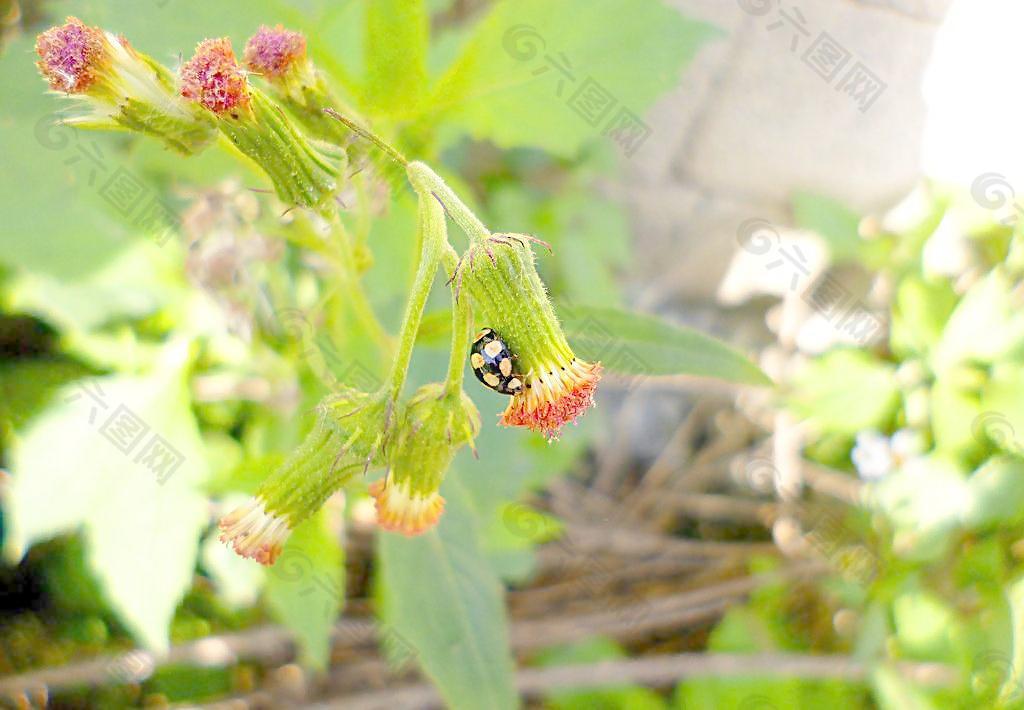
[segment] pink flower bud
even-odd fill
[[[36,42],[36,51],[40,58],[37,65],[52,89],[72,93],[84,93],[96,80],[101,66],[106,60],[104,33],[100,29],[87,26],[75,17],[68,17],[64,25],[54,27],[40,34]]]
[[[249,106],[249,97],[246,76],[236,60],[229,38],[206,39],[198,45],[194,57],[182,66],[180,72],[182,96],[198,102],[203,106],[213,112],[219,114],[231,112],[240,106]]]
[[[273,28],[261,26],[248,42],[244,52],[244,64],[251,71],[272,80],[283,76],[306,57],[306,39],[302,33],[286,30],[280,24]]]

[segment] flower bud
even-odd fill
[[[464,258],[453,278],[464,283],[472,298],[477,322],[500,333],[514,357],[514,368],[524,383],[501,416],[501,425],[526,427],[552,439],[557,438],[563,425],[577,420],[593,403],[593,395],[601,375],[601,364],[582,361],[575,356],[566,339],[536,268],[530,242],[536,240],[525,235],[494,234],[471,246],[467,266]]]
[[[443,384],[433,383],[421,387],[409,402],[405,419],[391,458],[387,477],[370,485],[370,492],[376,501],[378,523],[382,528],[411,536],[425,532],[436,524],[444,509],[444,500],[439,491],[442,481],[457,451],[468,443],[471,447],[480,427],[480,416],[472,401],[460,390],[449,392]]]
[[[305,37],[302,33],[289,30],[280,25],[273,28],[264,25],[248,40],[243,57],[246,68],[255,75],[259,75],[268,83],[275,98],[286,107],[307,132],[316,138],[339,145],[347,145],[352,137],[349,129],[325,113],[325,109],[337,110],[348,116],[356,116],[355,112],[334,93],[307,55]],[[356,153],[353,158],[360,157],[365,150],[358,142],[347,148]]]
[[[273,564],[279,555],[292,529],[318,511],[330,495],[351,480],[362,468],[362,462],[343,454],[342,441],[338,432],[328,421],[321,417],[303,443],[260,487],[255,495],[245,504],[225,516],[219,523],[221,541],[231,545],[238,554],[266,565]]]
[[[179,152],[190,154],[198,152],[213,140],[217,132],[209,116],[181,99],[177,94],[173,75],[167,68],[131,47],[127,40],[69,17],[63,25],[54,27],[39,35],[36,42],[37,66],[53,90],[78,97],[89,109],[86,114],[64,120],[67,124],[93,128],[125,128],[157,137]]]
[[[300,81],[312,72],[306,53],[306,39],[301,33],[287,30],[279,24],[274,29],[263,24],[249,40],[244,51],[243,60],[247,68],[252,72],[261,75],[270,82]]]
[[[181,94],[209,111],[218,127],[237,148],[260,166],[271,180],[280,199],[289,206],[304,206],[328,213],[334,210],[333,198],[338,188],[337,177],[346,154],[341,149],[309,141],[297,128],[278,105],[248,83],[247,73],[238,64],[228,39],[206,39],[198,45],[195,55],[181,67]]]

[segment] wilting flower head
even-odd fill
[[[246,46],[243,57],[246,67],[251,71],[259,74],[271,81],[282,78],[306,62],[306,39],[301,33],[284,29],[282,25],[277,25],[274,29],[263,24],[249,40]]]
[[[468,266],[464,258],[457,277],[464,282],[472,298],[478,322],[500,333],[514,357],[514,367],[524,384],[512,398],[500,420],[503,425],[527,427],[554,440],[565,424],[573,422],[593,404],[593,395],[601,375],[601,363],[589,363],[577,358],[567,341],[534,264],[534,256],[529,242],[536,240],[525,235],[495,234],[472,247]]]
[[[54,27],[39,35],[36,42],[37,66],[52,89],[78,98],[88,109],[87,114],[65,119],[63,123],[99,128],[125,128],[158,137],[176,150],[188,154],[197,152],[211,142],[216,133],[211,121],[178,96],[172,74],[167,68],[133,48],[126,39],[85,24],[76,18],[70,16],[63,25]]]
[[[385,478],[371,485],[370,492],[376,501],[378,523],[382,528],[412,536],[422,533],[434,526],[443,512],[444,500],[439,491],[444,476],[458,450],[463,446],[472,443],[480,428],[479,414],[472,402],[461,390],[449,394],[444,385],[435,383],[420,388],[409,403],[401,433],[390,459],[389,469]]]
[[[229,113],[249,104],[249,94],[246,76],[235,58],[230,40],[227,38],[205,39],[199,43],[193,57],[180,68],[181,96],[197,102],[216,114]]]
[[[287,538],[296,526],[317,512],[332,493],[342,487],[362,469],[361,462],[345,455],[339,433],[328,421],[321,417],[301,446],[261,485],[256,494],[241,506],[222,518],[219,524],[221,541],[231,545],[238,554],[266,565],[273,564],[279,555]]]

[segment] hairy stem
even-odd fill
[[[441,205],[427,192],[422,191],[422,184],[413,173],[410,165],[410,178],[419,196],[419,238],[422,246],[417,270],[400,331],[397,349],[386,386],[387,392],[392,400],[397,400],[403,386],[422,317],[422,313],[447,243],[447,230],[444,211]]]
[[[417,161],[409,164],[408,169],[414,187],[421,196],[426,192],[434,195],[443,205],[446,212],[471,240],[489,237],[490,232],[469,208],[458,197],[444,181],[444,180],[425,164]]]
[[[464,379],[465,363],[471,336],[470,330],[473,322],[471,306],[468,299],[462,299],[456,302],[453,297],[452,337],[449,363],[445,383],[445,395],[450,396],[456,396],[461,391]]]

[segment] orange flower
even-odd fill
[[[577,358],[567,341],[536,269],[530,242],[540,241],[526,235],[493,234],[476,241],[456,269],[453,279],[457,285],[463,282],[471,297],[479,325],[488,327],[499,333],[513,357],[514,373],[522,382],[499,420],[502,425],[526,427],[555,440],[564,425],[576,421],[594,402],[594,394],[602,372],[601,363],[589,363]]]

